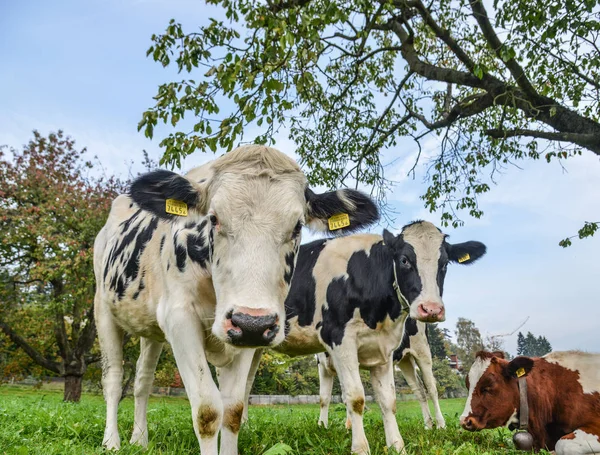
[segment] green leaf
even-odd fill
[[[263,453],[263,455],[285,455],[293,453],[293,449],[288,445],[280,442],[276,444]]]

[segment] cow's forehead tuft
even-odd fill
[[[436,251],[440,248],[441,244],[444,242],[445,236],[436,226],[431,223],[424,221],[416,222],[404,227],[402,231],[402,236],[405,242],[410,244],[417,249],[427,249],[431,248]]]

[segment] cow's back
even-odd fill
[[[600,354],[581,352],[583,351],[559,351],[550,353],[543,357],[548,362],[559,365],[569,370],[578,372],[578,380],[585,394],[600,394]]]

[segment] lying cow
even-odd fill
[[[221,454],[237,454],[237,436],[244,405],[244,386],[239,387],[239,377],[247,377],[255,349],[240,349],[240,347],[275,346],[284,340],[285,302],[289,289],[303,225],[325,229],[331,216],[338,214],[344,219],[333,226],[341,233],[371,224],[378,219],[378,211],[371,199],[354,190],[343,190],[318,195],[307,188],[305,176],[293,160],[275,149],[262,146],[244,146],[182,176],[165,170],[158,170],[140,177],[132,184],[130,192],[115,199],[107,222],[96,238],[94,264],[97,287],[95,299],[95,317],[102,354],[103,388],[107,406],[107,417],[103,443],[109,449],[118,449],[120,445],[117,423],[117,407],[120,399],[123,370],[122,340],[125,331],[141,337],[134,392],[135,414],[132,442],[146,446],[148,441],[146,409],[155,369],[164,341],[170,343],[191,404],[194,429],[203,455],[217,455],[217,436],[222,424]],[[220,368],[220,392],[211,376],[207,361]]]
[[[396,399],[391,356],[402,340],[404,316],[428,322],[436,322],[445,320],[442,292],[448,261],[471,264],[485,253],[485,246],[477,241],[451,245],[443,234],[431,223],[420,221],[405,226],[397,237],[385,230],[383,235],[359,234],[331,240],[319,240],[301,246],[290,291],[285,303],[287,323],[285,341],[275,349],[292,356],[314,354],[327,351],[339,376],[352,427],[352,452],[363,454],[370,453],[363,426],[364,392],[359,373],[359,367],[370,369],[377,400],[382,410],[387,445],[401,451],[404,445],[395,417]],[[254,360],[253,371],[258,367],[258,354]]]
[[[400,347],[394,351],[393,358],[420,404],[426,428],[429,429],[433,428],[433,422],[428,403],[427,394],[432,399],[436,415],[436,424],[438,428],[445,428],[445,421],[440,408],[436,383],[432,368],[432,356],[427,336],[425,323],[406,317],[404,325],[404,332]],[[336,374],[334,365],[328,352],[317,354],[317,359],[320,384],[320,414],[318,424],[328,428],[328,411],[331,398],[331,392],[334,378]],[[424,388],[417,375],[417,364],[420,370],[425,386]],[[348,413],[346,424],[347,429],[351,426],[350,416]]]
[[[527,384],[527,400],[529,411],[528,430],[533,437],[535,449],[555,450],[557,455],[600,454],[600,354],[593,354],[576,351],[550,353],[542,358],[517,357],[510,362],[504,359],[503,353],[479,352],[468,376],[469,396],[459,423],[467,430],[474,431],[505,426],[513,427],[518,424],[521,410],[517,376],[524,376]]]

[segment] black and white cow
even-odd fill
[[[106,224],[98,235],[95,244],[94,268],[96,277],[95,316],[102,355],[103,387],[108,409],[103,444],[117,450],[121,445],[116,421],[123,371],[122,339],[125,331],[141,337],[141,353],[137,364],[135,388],[135,418],[132,442],[146,446],[148,441],[146,409],[155,369],[164,341],[170,343],[191,404],[194,429],[203,455],[217,455],[217,436],[222,426],[221,454],[237,454],[237,435],[244,406],[244,386],[239,386],[239,377],[247,377],[255,350],[238,347],[275,346],[284,340],[285,300],[288,293],[303,225],[325,229],[332,215],[345,213],[340,233],[370,224],[378,220],[378,209],[370,199],[357,191],[343,190],[318,195],[306,187],[306,178],[295,161],[277,150],[262,146],[246,146],[237,149],[181,176],[165,170],[158,170],[140,177],[132,184],[130,193],[116,197]],[[211,376],[207,361],[220,368],[219,391]]]
[[[320,240],[301,246],[291,287],[285,303],[287,323],[285,341],[275,349],[292,356],[314,354],[327,351],[339,376],[352,428],[352,453],[369,454],[369,447],[363,428],[364,391],[359,374],[359,367],[370,369],[376,398],[382,410],[387,445],[401,451],[404,445],[395,417],[396,396],[393,375],[392,355],[402,341],[404,317],[429,322],[443,321],[445,317],[442,294],[447,265],[450,261],[469,265],[483,255],[486,249],[482,243],[473,241],[454,245],[447,242],[444,234],[431,223],[421,221],[406,225],[397,237],[385,230],[383,236],[371,234],[358,234],[330,240]],[[253,361],[252,372],[258,367],[259,352]],[[247,384],[247,394],[252,385]]]
[[[437,428],[445,428],[445,420],[441,411],[435,378],[433,374],[431,352],[426,332],[426,324],[408,317],[404,321],[404,331],[401,344],[393,353],[393,360],[400,369],[408,384],[420,403],[426,429],[433,429],[433,419],[429,408],[427,394],[431,398],[434,408]],[[328,428],[328,413],[333,382],[336,372],[335,367],[329,354],[326,352],[317,354],[317,359],[320,384],[320,414],[318,424]],[[346,423],[347,428],[351,428],[351,419],[348,411]],[[417,365],[421,373],[425,387],[418,378],[417,371]]]

